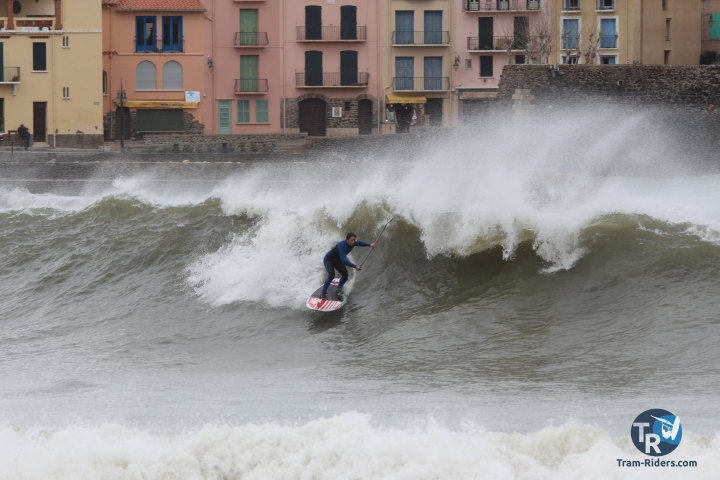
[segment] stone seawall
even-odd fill
[[[574,104],[592,102],[599,100],[628,105],[658,105],[692,107],[708,109],[720,107],[720,66],[616,65],[558,65],[556,69],[549,65],[509,65],[504,68],[499,86],[498,101],[510,104],[514,89],[530,89],[536,105],[556,104],[560,101]]]

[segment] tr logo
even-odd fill
[[[644,412],[639,415],[632,424],[631,431],[631,438],[636,447],[644,454],[652,456],[663,456],[668,454],[674,450],[680,442],[682,437],[682,428],[679,417],[666,410],[658,409],[652,409]]]

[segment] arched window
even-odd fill
[[[169,61],[163,66],[162,73],[162,90],[183,90],[183,70],[181,64],[176,61]]]
[[[155,65],[149,61],[141,61],[136,68],[136,90],[153,90],[157,89],[157,79],[156,81],[157,74]]]

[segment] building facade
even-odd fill
[[[377,0],[339,0],[332,2],[319,2],[315,0],[283,1],[283,88],[281,98],[281,117],[282,131],[286,133],[307,133],[311,136],[335,136],[372,134],[379,132],[381,76],[378,40],[380,20]]]
[[[218,1],[205,0],[207,14],[205,18],[206,28],[205,44],[209,68],[205,68],[205,81],[208,100],[205,104],[206,112],[206,133],[231,134],[279,133],[282,128],[280,120],[280,101],[283,89],[282,58],[282,43],[284,36],[281,19],[283,10],[281,2],[251,0]]]
[[[552,61],[557,63],[608,64],[699,64],[700,47],[701,0],[552,0]]]
[[[437,126],[453,124],[456,113],[452,94],[454,79],[455,46],[452,31],[454,31],[456,2],[449,0],[414,1],[410,0],[389,0],[382,3],[382,32],[383,87],[385,103],[385,132],[406,131],[413,126]]]
[[[0,130],[3,134],[17,130],[21,123],[30,129],[33,143],[55,147],[99,146],[103,139],[102,123],[101,54],[101,8],[99,3],[76,0],[24,0],[0,2],[0,120]]]
[[[548,62],[551,49],[550,0],[462,0],[461,6],[456,6],[457,26],[455,33],[457,52],[454,62],[457,98],[459,103],[458,112],[461,117],[481,115],[489,104],[490,99],[495,98],[498,85],[504,66],[509,64],[542,63]]]
[[[103,103],[105,134],[107,139],[127,138],[147,133],[172,132],[179,133],[204,133],[203,97],[206,62],[204,27],[204,8],[198,0],[118,0],[103,2],[102,18],[103,30],[102,43]]]

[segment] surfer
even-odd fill
[[[322,289],[322,296],[325,297],[328,289],[335,276],[335,269],[342,275],[338,285],[338,297],[342,299],[342,289],[348,278],[348,272],[346,266],[353,268],[359,272],[362,267],[351,262],[347,257],[348,253],[356,246],[368,247],[375,248],[375,243],[370,243],[358,241],[354,233],[348,233],[345,240],[341,241],[326,254],[324,258],[323,263],[328,275]]]

